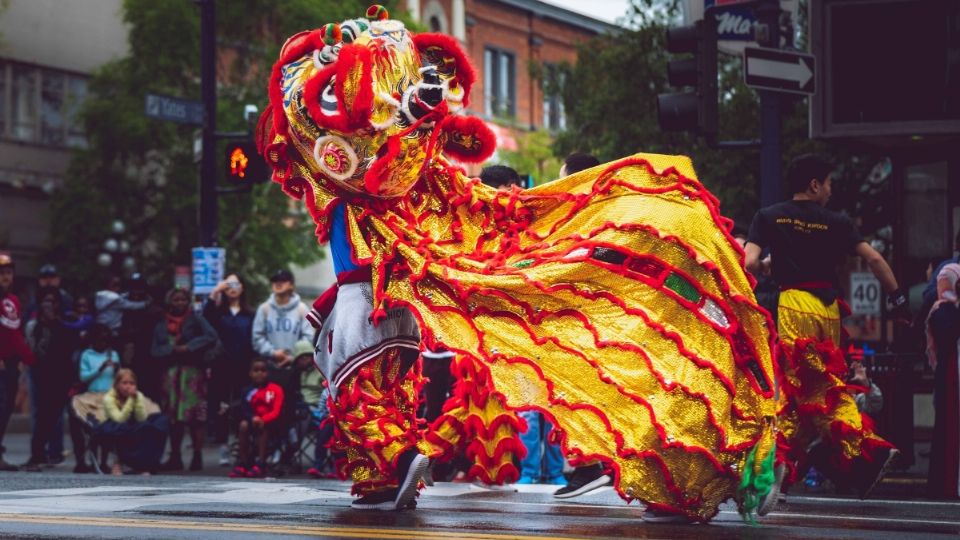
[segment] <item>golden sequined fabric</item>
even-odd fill
[[[442,344],[488,376],[498,402],[509,408],[541,410],[556,428],[562,448],[574,461],[599,459],[612,468],[620,495],[675,509],[702,521],[714,516],[720,502],[735,496],[747,454],[756,447],[758,464],[773,450],[774,380],[769,316],[757,306],[742,263],[743,255],[729,234],[730,223],[720,216],[716,199],[700,184],[687,157],[640,154],[528,190],[496,191],[468,178],[440,154],[444,151],[468,156],[493,134],[471,122],[452,122],[450,114],[465,104],[472,75],[463,53],[439,36],[414,41],[424,50],[415,52],[401,24],[371,21],[369,35],[340,50],[339,83],[329,83],[322,96],[339,91],[331,118],[303,93],[324,72],[308,39],[297,35],[286,45],[271,80],[271,103],[260,144],[285,192],[306,202],[322,241],[329,235],[328,217],[336,204],[345,204],[348,241],[356,264],[371,266],[376,320],[390,304],[408,306],[418,319],[426,347]],[[414,86],[421,89],[431,68],[436,71],[444,100],[430,113],[413,120],[401,99]],[[350,113],[371,99],[365,127],[354,130]],[[366,66],[371,65],[370,94],[363,83]],[[369,48],[370,63],[356,46]],[[356,61],[344,65],[344,53]]]
[[[378,212],[360,205],[347,207],[357,226],[350,231],[357,259],[374,265],[375,303],[407,304],[418,317],[427,344],[439,343],[486,366],[496,389],[509,407],[541,409],[557,427],[565,451],[569,456],[602,459],[613,467],[621,495],[676,508],[698,519],[710,519],[720,502],[734,496],[746,453],[760,440],[774,414],[772,357],[767,315],[757,307],[738,252],[717,211],[716,202],[695,178],[687,158],[641,154],[529,190],[493,191],[441,162],[434,165],[411,195]]]

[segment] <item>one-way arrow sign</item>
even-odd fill
[[[746,47],[744,51],[744,78],[747,85],[756,89],[761,89],[802,94],[813,94],[815,90],[815,56],[807,54],[768,48]]]

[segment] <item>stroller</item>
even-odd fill
[[[103,402],[105,393],[93,392],[86,392],[72,397],[70,404],[70,412],[71,420],[79,425],[85,450],[83,454],[85,460],[89,460],[97,474],[104,474],[104,469],[106,465],[109,452],[116,450],[99,428],[107,420]],[[148,422],[152,421],[157,426],[166,426],[166,421],[164,417],[156,418],[160,411],[159,406],[148,398],[144,397],[146,410],[148,415]]]

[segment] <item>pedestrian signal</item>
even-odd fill
[[[242,184],[254,182],[263,182],[267,180],[266,166],[264,160],[257,152],[255,145],[252,141],[231,142],[226,145],[225,154],[226,177],[231,183]]]

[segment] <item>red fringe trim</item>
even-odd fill
[[[444,152],[452,158],[465,163],[481,163],[489,158],[496,149],[496,136],[486,124],[478,118],[458,115],[448,115],[440,123],[439,130],[446,135],[446,142],[444,146]],[[473,144],[469,146],[463,143],[470,140]]]

